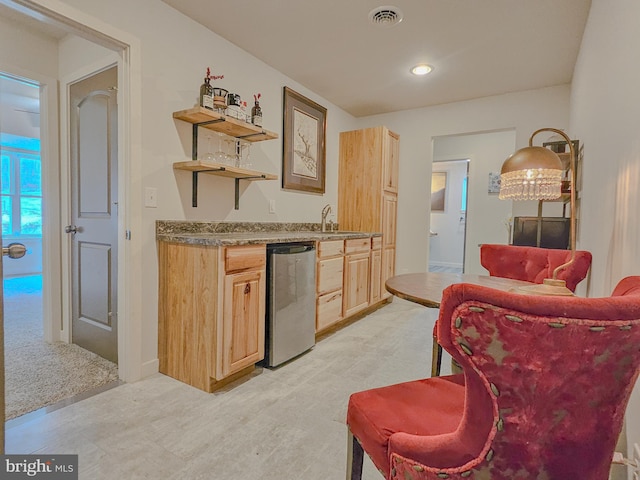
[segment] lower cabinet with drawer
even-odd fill
[[[317,248],[316,291],[317,295],[316,316],[316,333],[320,332],[330,327],[343,319],[342,313],[343,297],[342,298],[343,281],[344,259],[344,240],[318,241]]]
[[[369,306],[370,290],[370,263],[371,241],[370,237],[360,239],[351,239],[345,240],[345,248],[343,297],[343,313],[344,317],[348,317],[357,313]]]
[[[222,327],[222,362],[221,377],[225,378],[264,359],[265,335],[266,275],[266,245],[255,245],[238,247],[226,247],[225,275],[224,279]]]
[[[383,264],[382,252],[383,240],[381,236],[341,240],[327,240],[317,242],[317,283],[316,335],[321,333],[342,322],[368,309],[376,308],[390,301],[384,294],[383,278],[382,274]]]
[[[256,363],[264,358],[264,342],[266,287],[266,245],[255,245],[224,247],[159,242],[159,310],[158,349],[160,372],[205,391],[210,392],[236,378],[250,372]]]

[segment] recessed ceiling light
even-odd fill
[[[430,73],[433,69],[434,68],[429,65],[425,64],[418,64],[410,69],[411,73],[418,76],[426,75],[426,74]]]

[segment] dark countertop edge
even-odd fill
[[[382,236],[382,234],[377,232],[370,233],[366,232],[340,232],[334,233],[324,232],[305,232],[300,231],[296,232],[253,232],[205,233],[159,234],[155,237],[159,241],[174,243],[196,245],[219,246],[228,246],[283,243],[309,241],[342,240],[348,239],[369,238]]]

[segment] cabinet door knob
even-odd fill
[[[244,294],[249,294],[251,289],[250,284],[251,283],[248,283],[245,285]]]

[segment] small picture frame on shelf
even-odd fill
[[[326,115],[327,109],[285,86],[283,92],[283,154],[282,189],[295,190],[316,193],[325,193],[325,167],[326,163],[325,152]]]

